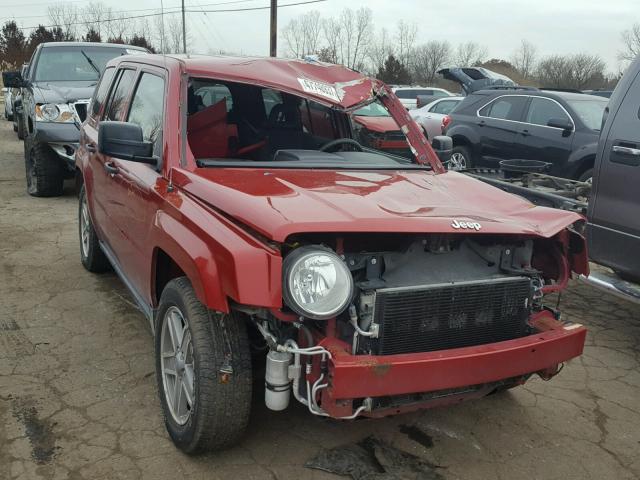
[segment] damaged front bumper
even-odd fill
[[[347,344],[336,339],[328,338],[319,343],[331,354],[327,366],[328,385],[320,392],[319,404],[329,417],[347,418],[359,409],[364,416],[382,416],[417,409],[454,403],[465,399],[483,396],[501,387],[507,387],[522,383],[534,372],[546,379],[558,373],[560,364],[581,355],[585,342],[586,328],[578,324],[564,324],[556,320],[550,312],[542,311],[531,322],[537,333],[524,337],[496,343],[433,352],[379,356],[369,355],[352,355]]]
[[[37,121],[33,139],[34,143],[44,143],[50,146],[51,148],[65,164],[71,170],[75,169],[75,154],[79,145],[79,127],[74,123],[65,123],[43,122]]]

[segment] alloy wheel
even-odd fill
[[[83,257],[87,258],[89,254],[90,236],[90,231],[91,227],[90,218],[87,205],[86,196],[83,196],[81,208],[80,219],[80,230],[81,248]]]
[[[162,324],[160,341],[161,349],[161,371],[165,397],[168,408],[174,421],[180,425],[186,424],[190,417],[193,409],[194,403],[195,377],[193,347],[189,325],[186,318],[176,306],[171,306],[165,313]]]
[[[465,157],[462,153],[456,152],[451,155],[449,163],[449,169],[455,171],[466,170],[467,166],[467,161]]]

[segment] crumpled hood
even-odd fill
[[[353,117],[354,121],[365,127],[366,129],[374,132],[383,133],[391,131],[400,131],[400,128],[392,117],[385,117],[381,116],[379,117],[354,115]]]
[[[470,177],[454,172],[436,175],[428,171],[350,171],[271,169],[202,168],[194,172],[178,169],[173,172],[174,184],[198,199],[273,240],[283,242],[290,234],[308,232],[378,232],[421,233],[522,234],[550,237],[582,217],[575,213],[536,206],[521,198],[498,189]],[[459,228],[461,222],[476,222],[481,229]]]
[[[93,94],[96,83],[95,81],[75,82],[66,81],[64,82],[36,82],[33,84],[34,88],[34,98],[36,103],[56,103],[58,104],[74,102],[80,100],[88,100]]]

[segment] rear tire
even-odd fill
[[[79,236],[81,261],[85,269],[94,273],[101,273],[109,270],[111,266],[107,258],[101,248],[90,216],[86,195],[86,191],[84,185],[80,188],[79,201],[78,219],[79,227]]]
[[[452,150],[451,159],[449,162],[449,170],[459,171],[468,169],[473,167],[473,163],[470,149],[465,146],[455,146]]]
[[[252,373],[251,358],[246,327],[242,320],[231,315],[210,311],[198,300],[189,280],[185,276],[170,281],[163,290],[155,321],[155,348],[157,383],[167,431],[176,446],[186,453],[191,454],[212,450],[219,450],[234,446],[241,438],[249,421],[252,393]]]
[[[30,195],[38,197],[50,197],[62,195],[64,183],[64,172],[62,162],[48,145],[40,143],[30,146],[27,138],[25,141],[25,163],[27,186],[27,190]]]
[[[17,132],[17,135],[19,140],[23,140],[25,136],[25,131],[24,124],[21,118],[21,117],[18,116],[17,121],[17,128],[13,129]]]

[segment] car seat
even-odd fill
[[[193,154],[196,159],[205,158],[222,158],[229,157],[231,153],[235,151],[238,143],[238,135],[237,126],[232,124],[227,124],[227,117],[226,102],[224,99],[204,109],[189,116],[187,122],[187,136],[189,146]]]

